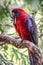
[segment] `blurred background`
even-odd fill
[[[35,21],[37,25],[38,35],[38,45],[41,51],[41,52],[43,56],[43,0],[0,0],[0,34],[11,36],[15,38],[19,36],[18,35],[15,30],[12,23],[11,18],[11,12],[12,8],[19,8],[17,7],[24,9],[32,18],[33,16],[33,18]],[[30,65],[30,63],[27,49],[18,49],[15,47],[6,43],[5,45],[1,46],[0,47],[0,65]],[[18,38],[18,40],[19,40],[19,39]]]

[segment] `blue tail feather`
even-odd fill
[[[35,65],[34,59],[32,55],[29,53],[30,63],[30,65]]]

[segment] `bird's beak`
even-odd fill
[[[15,25],[16,19],[15,14],[13,13],[11,15],[11,19],[13,20],[11,20]]]

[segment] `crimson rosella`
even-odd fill
[[[38,45],[37,30],[37,27],[35,21],[30,17],[31,16],[27,14],[23,9],[19,8],[13,8],[12,11],[13,24],[17,32],[22,40],[28,40],[32,42],[36,45]],[[35,65],[35,63],[33,55],[31,52],[32,51],[27,50],[29,51],[30,64],[31,65]]]

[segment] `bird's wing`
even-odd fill
[[[37,31],[37,27],[35,22],[34,21],[31,17],[28,17],[26,21],[27,28],[30,32],[31,37],[34,43],[37,45],[38,43]]]

